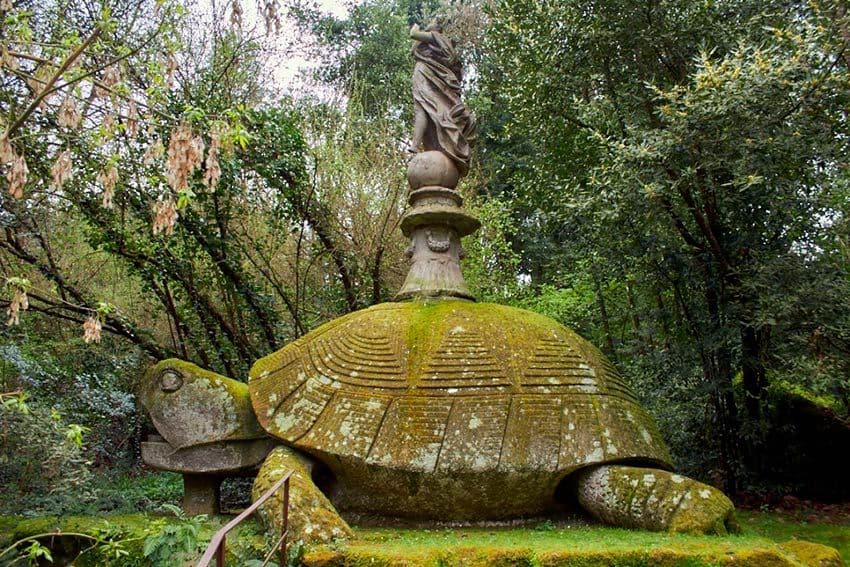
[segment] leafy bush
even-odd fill
[[[121,470],[102,470],[94,473],[94,482],[98,487],[97,499],[77,506],[68,511],[77,514],[117,513],[150,512],[160,509],[165,505],[176,505],[180,503],[183,492],[182,476],[178,473],[133,471],[129,473]]]
[[[0,508],[10,508],[15,512],[21,512],[20,495],[28,495],[28,508],[36,511],[44,507],[50,508],[49,503],[51,499],[72,493],[74,499],[80,502],[94,498],[91,482],[90,462],[85,459],[83,448],[83,435],[88,428],[74,423],[68,423],[58,410],[28,403],[26,392],[3,395],[0,409],[0,484],[6,497],[0,503]]]
[[[129,442],[138,425],[135,396],[131,392],[145,362],[135,350],[109,349],[86,349],[84,357],[81,352],[85,347],[78,339],[49,341],[30,339],[22,345],[8,344],[0,346],[0,364],[5,389],[22,388],[38,399],[47,399],[67,418],[91,429],[86,447],[90,459],[95,465],[121,463],[132,464],[135,457]]]
[[[169,523],[162,519],[155,521],[152,526],[153,533],[145,539],[143,550],[144,556],[149,559],[154,567],[180,565],[196,558],[197,553],[202,550],[199,536],[202,526],[207,520],[207,515],[200,515],[192,517],[186,517],[180,508],[168,505],[164,507],[175,515],[180,520],[176,523]]]
[[[169,567],[195,564],[210,533],[206,515],[187,519],[177,507],[164,507],[172,516],[153,518],[146,515],[111,516],[108,521],[84,516],[64,516],[60,518],[39,518],[21,521],[17,524],[8,525],[13,540],[5,540],[0,547],[0,565],[28,565],[44,564],[44,560],[58,564],[72,564],[81,567]]]

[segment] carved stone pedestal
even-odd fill
[[[408,166],[408,179],[410,186],[409,202],[412,207],[402,220],[401,227],[403,234],[412,239],[407,254],[411,261],[411,268],[401,289],[395,297],[396,301],[418,298],[449,297],[474,300],[466,285],[459,264],[464,254],[459,239],[476,231],[480,225],[479,221],[462,209],[463,199],[454,189],[459,179],[457,168],[449,158],[439,151],[429,151],[416,154]]]

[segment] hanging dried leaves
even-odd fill
[[[46,83],[47,77],[50,73],[50,63],[46,63],[36,68],[33,74],[26,77],[26,82],[33,92],[34,96],[38,96]]]
[[[208,152],[206,160],[206,167],[203,182],[210,192],[214,192],[221,176],[221,170],[218,158],[218,149],[214,147],[211,147]]]
[[[5,134],[0,138],[0,165],[4,165],[13,162],[16,157],[14,149]]]
[[[0,0],[0,12],[7,12],[11,11],[14,7],[12,0]]]
[[[267,34],[274,32],[276,34],[280,32],[281,27],[281,23],[278,0],[264,0],[262,4],[262,15],[264,19]]]
[[[10,195],[17,199],[23,199],[23,188],[27,181],[29,170],[23,155],[15,156],[12,161],[12,165],[7,175],[7,179],[9,182],[9,186],[8,190]]]
[[[165,149],[161,140],[158,137],[153,143],[148,146],[143,157],[143,161],[144,165],[148,166],[154,163],[158,159],[164,155]]]
[[[24,311],[28,309],[29,305],[28,297],[25,289],[21,287],[17,287],[7,310],[7,314],[8,318],[7,322],[7,326],[19,325],[20,321],[19,316],[20,311]]]
[[[10,53],[8,49],[4,46],[0,52],[0,63],[5,67],[11,71],[17,71],[19,67],[18,61],[16,57]]]
[[[126,132],[129,138],[134,138],[137,136],[139,127],[139,112],[135,100],[131,100],[128,107],[128,112],[126,124]]]
[[[178,218],[178,214],[176,205],[173,199],[169,198],[165,200],[160,199],[153,205],[154,220],[152,228],[153,234],[156,235],[162,232],[169,237],[173,232],[174,227]]]
[[[211,142],[209,150],[207,154],[205,165],[205,172],[203,182],[210,192],[214,192],[221,176],[221,169],[219,161],[219,151],[221,147],[221,140],[222,134],[220,128],[214,127],[211,133]]]
[[[34,72],[25,79],[32,91],[34,98],[38,98],[47,85],[53,74],[56,70],[51,63],[47,62],[40,65]],[[38,103],[37,108],[41,110],[45,109],[56,93],[50,93],[40,99]]]
[[[241,4],[240,0],[232,0],[231,5],[231,10],[230,21],[233,27],[237,29],[241,29],[242,25],[243,10]]]
[[[178,66],[176,59],[173,54],[169,53],[166,58],[164,63],[165,71],[165,83],[167,88],[170,89],[174,86],[176,70],[177,70]]]
[[[98,316],[93,315],[88,317],[83,324],[84,334],[83,338],[85,343],[100,343],[101,337],[102,324]]]
[[[201,164],[203,159],[204,143],[200,136],[194,136],[191,127],[184,122],[172,132],[167,154],[166,167],[166,177],[171,188],[178,193],[184,191],[188,188],[188,180],[191,175]]]
[[[102,121],[101,126],[107,134],[112,133],[115,125],[115,119],[114,114],[110,113],[105,114]]]
[[[113,64],[105,69],[103,76],[100,81],[100,84],[95,84],[94,92],[96,97],[104,97],[111,93],[111,91],[120,81],[120,69],[117,64]]]
[[[61,104],[57,114],[57,121],[59,125],[66,128],[75,129],[79,126],[81,119],[81,115],[78,109],[76,102],[72,96],[68,95],[64,99]]]
[[[118,173],[117,169],[114,165],[110,165],[99,173],[97,177],[97,182],[103,187],[102,204],[103,208],[111,209],[114,207],[113,202],[115,191],[115,187],[118,180]]]
[[[57,190],[61,190],[65,183],[72,178],[72,165],[71,154],[69,150],[65,150],[58,155],[51,169],[52,182],[51,186]]]

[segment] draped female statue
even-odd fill
[[[435,150],[443,152],[455,163],[462,177],[468,172],[471,145],[474,140],[476,129],[475,118],[465,107],[461,99],[462,73],[461,63],[453,42],[443,34],[443,24],[438,19],[422,30],[415,24],[410,31],[410,37],[414,40],[413,53],[415,60],[412,83],[414,106],[414,131],[411,150],[418,152],[422,148],[426,151]]]

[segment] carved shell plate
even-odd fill
[[[329,455],[377,466],[418,472],[487,471],[533,471],[568,472],[592,463],[638,460],[669,468],[670,456],[653,422],[615,369],[595,347],[552,319],[527,311],[500,305],[444,300],[431,302],[385,303],[333,320],[254,364],[248,385],[258,420],[269,433],[315,455]]]

